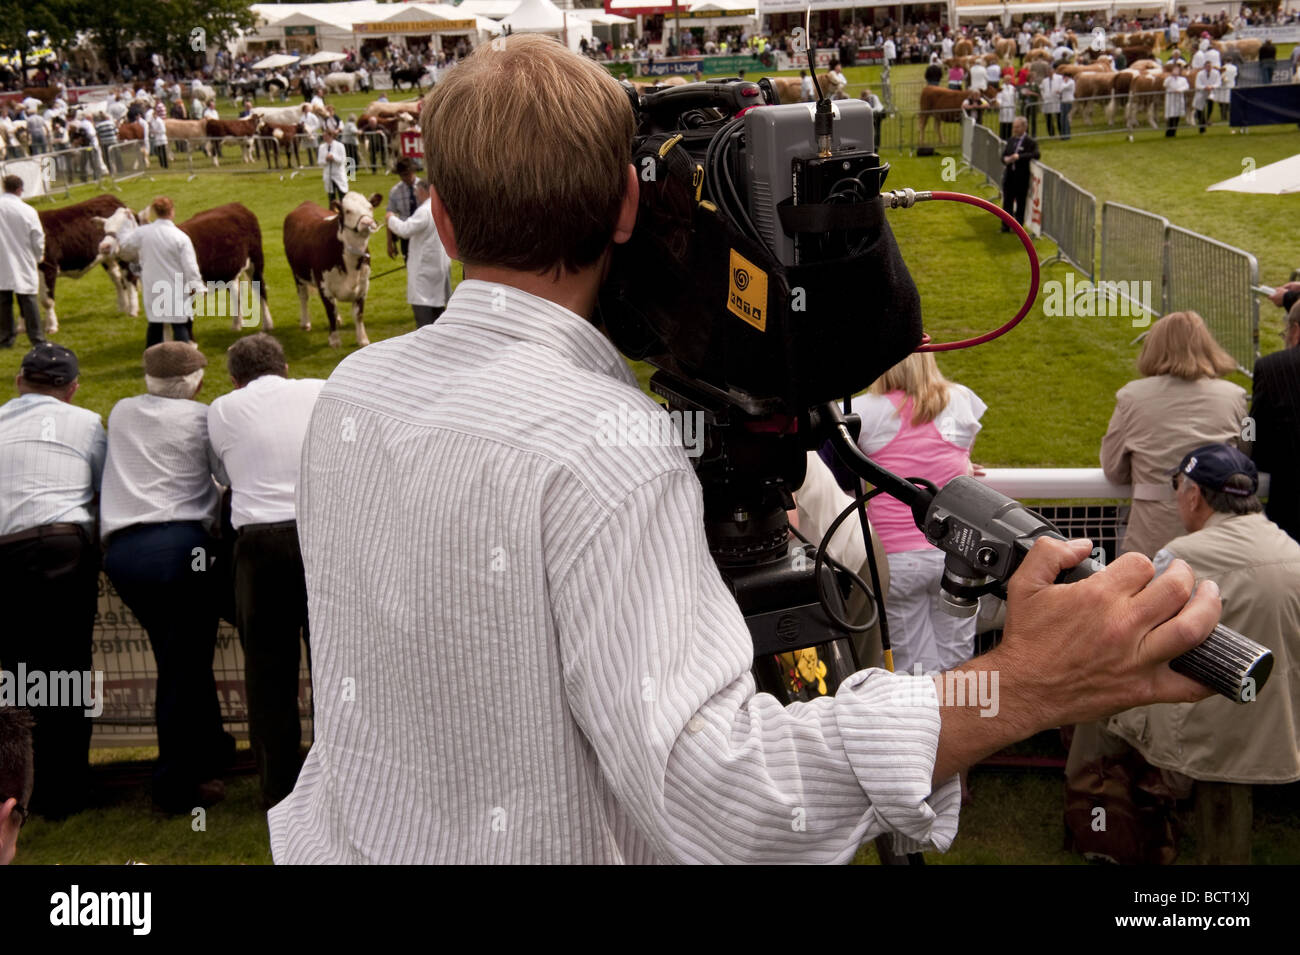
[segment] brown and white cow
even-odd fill
[[[254,142],[258,132],[259,120],[251,117],[247,119],[205,119],[205,134],[211,143],[214,165],[218,165],[221,157],[221,148],[227,140],[237,140],[241,150],[243,163],[251,163],[254,159]]]
[[[62,208],[40,211],[39,215],[45,234],[45,253],[39,265],[39,302],[44,314],[44,327],[48,333],[58,332],[58,320],[55,304],[55,281],[60,274],[73,278],[81,277],[97,265],[102,265],[113,281],[117,294],[119,311],[134,316],[138,313],[137,280],[114,256],[102,254],[100,247],[104,235],[103,220],[126,207],[117,197],[105,194]]]
[[[381,204],[383,196],[377,193],[368,198],[351,190],[341,200],[332,201],[328,210],[312,202],[303,202],[284,219],[283,242],[300,300],[300,326],[310,330],[309,295],[313,288],[319,293],[330,326],[329,345],[338,348],[341,342],[335,301],[352,302],[358,346],[370,344],[364,328],[364,304],[368,289],[370,273],[369,239],[379,228],[372,211]]]
[[[261,145],[266,157],[268,168],[280,168],[280,159],[283,154],[286,167],[302,166],[299,137],[305,133],[305,128],[300,124],[280,124],[258,119],[257,135],[262,141]]]
[[[240,282],[251,281],[248,301],[254,310],[260,309],[261,328],[266,331],[273,327],[263,276],[264,262],[260,224],[255,214],[240,203],[229,203],[198,213],[177,225],[191,240],[202,280],[208,284],[208,293],[228,292],[232,326],[236,331],[245,326],[244,315],[245,300],[240,294]],[[138,215],[125,206],[112,214],[103,224],[104,237],[100,245],[101,255],[118,257],[120,243],[134,230],[152,219],[152,208],[144,215]],[[251,315],[255,325],[258,315]]]

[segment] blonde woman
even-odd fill
[[[1130,382],[1118,391],[1115,409],[1101,446],[1100,461],[1108,480],[1132,485],[1132,506],[1120,553],[1137,551],[1149,557],[1184,532],[1169,475],[1188,451],[1207,444],[1224,443],[1237,447],[1247,406],[1245,390],[1221,377],[1237,368],[1235,362],[1213,338],[1200,315],[1193,311],[1173,312],[1151,325],[1138,358],[1138,369],[1144,377]]]
[[[955,476],[975,473],[969,456],[987,405],[969,389],[944,378],[932,353],[915,353],[885,373],[852,406],[863,422],[859,445],[862,451],[883,467],[902,477],[924,477],[941,487]],[[868,517],[888,555],[890,587],[886,610],[896,669],[912,673],[918,665],[925,674],[946,670],[973,657],[976,618],[957,619],[943,612],[938,601],[944,554],[929,544],[915,523],[908,507],[882,493],[868,503]]]

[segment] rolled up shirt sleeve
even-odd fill
[[[893,831],[896,850],[947,849],[956,835],[960,797],[956,776],[936,789],[931,783],[941,723],[933,680],[872,670],[855,673],[831,696],[783,707],[772,695],[757,692],[751,672],[753,648],[746,622],[707,550],[700,485],[689,471],[665,473],[638,487],[616,508],[602,514],[569,567],[557,575],[555,605],[569,708],[592,746],[615,800],[665,862],[847,862],[865,840]]]

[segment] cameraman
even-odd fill
[[[1042,728],[1098,718],[1140,702],[1202,699],[1210,692],[1168,669],[1164,661],[1200,642],[1219,617],[1216,590],[1206,585],[1190,602],[1193,576],[1180,561],[1156,580],[1145,557],[1124,557],[1082,583],[1053,587],[1056,574],[1089,556],[1091,543],[1040,540],[1012,583],[1003,645],[970,665],[1000,672],[999,713],[939,706],[934,679],[866,670],[845,681],[834,697],[786,707],[754,689],[751,634],[706,547],[701,488],[682,446],[647,441],[645,427],[610,434],[609,421],[662,415],[592,319],[612,245],[631,238],[640,192],[630,149],[635,120],[625,92],[605,70],[540,35],[516,35],[500,49],[480,45],[431,95],[422,118],[433,216],[447,254],[465,264],[466,275],[437,324],[356,352],[339,365],[320,395],[304,446],[298,502],[317,678],[317,738],[292,794],[268,814],[276,862],[844,862],[877,833],[898,833],[897,849],[948,848],[957,831],[959,769]]]

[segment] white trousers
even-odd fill
[[[918,663],[923,674],[945,671],[967,661],[973,656],[977,617],[958,618],[943,612],[940,603],[940,588],[945,554],[937,549],[924,549],[889,554],[890,583],[886,603],[887,616],[896,672],[915,673]]]

